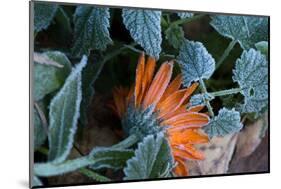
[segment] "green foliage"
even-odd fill
[[[117,148],[97,147],[92,150],[89,156],[96,161],[95,162],[95,163],[91,165],[91,168],[94,169],[108,168],[115,169],[122,169],[126,164],[127,160],[133,157],[134,153],[134,151],[133,150],[129,150]]]
[[[79,117],[80,113],[79,114],[81,100],[82,96],[81,82],[82,78],[81,74],[82,70],[87,64],[87,57],[83,56],[81,63],[76,66],[66,80],[63,86],[57,94],[52,100],[50,104],[49,121],[49,156],[49,160],[56,163],[60,163],[64,161],[67,157],[72,147],[75,133],[77,128],[77,121]]]
[[[123,13],[122,14],[123,18],[123,22],[128,30],[130,31],[131,36],[138,44],[142,46],[147,54],[158,59],[161,51],[161,44],[162,40],[161,31],[161,11],[150,10],[140,9],[123,9]]]
[[[238,83],[242,90],[241,92],[244,97],[244,103],[242,106],[242,112],[250,113],[254,112],[258,113],[259,112],[268,105],[268,63],[265,56],[260,53],[261,52],[251,49],[243,52],[241,56],[236,62],[235,66],[235,70],[233,70],[233,81]]]
[[[74,16],[74,35],[75,41],[72,49],[72,53],[76,56],[80,56],[84,54],[89,54],[91,49],[105,50],[108,44],[112,43],[109,32],[110,23],[109,22],[110,14],[108,8],[102,8],[86,6],[82,5],[77,7]]]
[[[46,95],[58,89],[63,85],[66,78],[69,74],[71,70],[71,64],[67,57],[62,53],[57,51],[49,51],[51,52],[46,52],[41,54],[39,53],[35,53],[34,56],[34,71],[33,69],[34,75],[34,97],[35,101],[37,101],[41,99]]]
[[[212,19],[211,24],[220,34],[233,40],[237,40],[240,44],[243,49],[249,49],[253,47],[254,47],[255,43],[259,42],[260,41],[267,41],[268,39],[268,20],[267,18],[252,16],[239,16],[219,15],[215,15],[217,16],[212,16]]]
[[[129,106],[127,111],[122,120],[122,125],[123,129],[128,135],[132,135],[132,134],[136,135],[140,138],[142,138],[148,135],[153,134],[157,134],[164,127],[160,127],[160,124],[158,119],[157,121],[157,116],[155,112],[154,113],[155,106],[151,105],[146,110],[135,108],[133,103],[132,102]]]
[[[47,29],[54,17],[57,11],[58,7],[58,5],[54,4],[47,3],[35,2],[34,5],[34,29],[37,33],[38,32],[42,30]]]
[[[199,81],[201,79],[206,78],[204,79],[209,79],[213,73],[215,69],[215,61],[212,57],[208,52],[202,43],[185,40],[184,44],[181,46],[180,50],[179,55],[177,58],[179,64],[181,68],[183,77],[183,82],[186,87],[190,86],[191,82],[195,81]]]
[[[184,41],[184,32],[182,28],[183,27],[181,27],[177,25],[172,25],[172,26],[168,28],[165,32],[165,36],[171,46],[172,45],[175,49],[179,49],[182,44]]]
[[[240,122],[240,113],[234,110],[235,109],[229,110],[225,108],[221,108],[223,109],[220,109],[218,115],[213,118],[209,123],[208,125],[204,127],[204,131],[208,134],[209,137],[220,136],[225,136],[225,135],[233,133],[238,132],[242,129],[243,125]]]
[[[127,161],[127,165],[124,170],[125,176],[125,180],[143,179],[154,178],[163,178],[169,176],[170,171],[173,165],[173,160],[170,148],[168,142],[165,138],[164,133],[160,132],[156,136],[152,135],[148,135],[148,136],[144,138],[142,142],[138,144],[138,148],[135,152],[135,156],[131,159]]]

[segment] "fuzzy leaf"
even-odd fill
[[[244,97],[244,103],[242,107],[242,111],[247,113],[254,112],[259,112],[268,105],[268,64],[265,56],[260,53],[261,52],[251,49],[243,52],[241,56],[236,62],[235,69],[233,72],[234,76],[233,77],[233,81],[238,83],[242,90],[241,92]]]
[[[180,65],[183,77],[183,84],[187,87],[194,81],[198,81],[201,77],[201,79],[205,78],[206,79],[210,78],[213,73],[215,69],[215,61],[211,55],[212,54],[209,54],[207,50],[202,43],[185,40],[183,44],[180,49],[179,55],[177,58],[179,65]]]
[[[122,12],[123,19],[123,23],[124,23],[126,27],[130,32],[131,37],[140,45],[142,46],[147,54],[158,59],[161,51],[161,44],[162,40],[161,31],[161,11],[150,10],[138,9],[123,9],[123,14]]]
[[[229,110],[225,108],[221,108],[223,109],[220,109],[218,115],[213,118],[209,123],[208,125],[203,128],[206,133],[207,133],[209,137],[219,136],[223,136],[237,132],[239,132],[243,126],[241,122],[240,124],[240,113],[234,110],[235,109]]]
[[[191,106],[204,105],[205,104],[204,100],[204,96],[201,94],[197,94],[195,95],[194,95],[191,97],[189,103],[190,101]]]
[[[35,60],[34,68],[33,73],[34,71],[34,97],[35,101],[37,101],[41,99],[46,95],[60,88],[71,71],[71,64],[68,59],[63,53],[56,51],[49,51],[51,52],[46,52],[41,54],[39,53],[34,54],[34,62]]]
[[[182,44],[184,40],[184,32],[182,28],[183,27],[181,27],[177,25],[172,25],[174,26],[169,27],[165,32],[166,39],[168,40],[169,44],[173,46],[176,49],[180,48],[180,47]]]
[[[95,169],[107,168],[116,169],[114,170],[122,168],[126,165],[127,160],[133,157],[135,151],[122,149],[118,149],[103,147],[98,147],[93,149],[89,156],[96,161],[95,162],[95,163],[90,166],[92,167],[90,168]]]
[[[40,118],[38,110],[34,107],[34,117],[33,115],[34,123],[34,148],[36,149],[40,147],[45,141],[47,137],[46,131],[44,129],[42,121]],[[41,111],[41,113],[45,114],[45,108],[43,102],[39,102],[38,105]]]
[[[162,178],[167,176],[173,165],[173,159],[171,153],[169,144],[165,138],[164,133],[161,132],[155,136],[153,135],[149,135],[144,138],[142,142],[138,144],[138,147],[133,158],[127,161],[127,166],[124,170],[125,176],[125,180],[143,179],[154,178]]]
[[[178,12],[177,14],[181,19],[188,18],[192,17],[194,14],[193,13],[185,12]]]
[[[58,8],[58,6],[57,4],[43,3],[39,2],[35,2],[34,5],[34,29],[37,33],[38,32],[44,29],[47,29],[54,17]]]
[[[266,41],[262,41],[257,43],[256,42],[255,46],[257,49],[258,50],[263,54],[267,56],[265,57],[268,57],[268,42]]]
[[[75,40],[74,45],[72,49],[72,53],[76,56],[80,56],[84,54],[89,54],[91,49],[105,50],[108,44],[112,43],[109,32],[110,22],[109,24],[110,13],[108,8],[102,8],[86,6],[78,6],[74,14],[74,36]]]
[[[79,113],[81,100],[82,96],[81,87],[81,75],[82,69],[86,66],[87,62],[87,57],[83,56],[81,63],[74,68],[69,76],[66,80],[64,85],[54,98],[52,100],[50,104],[49,121],[49,156],[49,160],[50,160],[56,163],[60,163],[66,159],[72,147],[73,143],[74,136],[77,128],[77,121],[79,117]]]
[[[248,49],[252,47],[254,47],[255,43],[259,42],[260,41],[267,41],[268,39],[268,18],[259,17],[253,16],[228,16],[218,15],[212,17],[211,25],[222,35],[226,37],[230,38],[233,40],[238,40],[238,41],[243,49]]]

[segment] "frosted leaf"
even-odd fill
[[[161,11],[150,10],[138,9],[123,9],[122,15],[123,17],[123,22],[126,27],[129,31],[131,36],[138,44],[142,46],[147,54],[158,59],[161,51],[161,44],[162,40],[161,31]]]
[[[49,121],[49,160],[56,163],[60,163],[64,161],[67,157],[72,147],[73,143],[74,136],[77,128],[77,123],[80,113],[79,113],[82,96],[81,87],[81,75],[82,69],[86,66],[87,62],[87,57],[84,55],[81,61],[73,70],[66,80],[63,86],[53,99],[52,99],[50,104]]]
[[[204,131],[208,134],[209,137],[220,136],[225,136],[225,135],[233,133],[238,132],[242,129],[243,126],[241,122],[240,124],[240,114],[239,112],[234,110],[235,109],[229,110],[225,108],[221,108],[223,109],[220,109],[218,115],[213,118],[212,119],[207,126],[203,127]]]
[[[57,11],[58,7],[58,5],[50,3],[46,3],[36,2],[34,4],[34,29],[37,33],[38,32],[44,29],[47,29],[54,17]]]
[[[180,48],[180,47],[182,44],[184,40],[184,32],[182,28],[183,27],[181,27],[177,25],[172,25],[172,26],[168,28],[165,32],[165,36],[169,43],[171,45],[176,49]]]
[[[202,43],[185,40],[183,44],[180,49],[179,55],[177,58],[177,60],[181,68],[182,73],[183,77],[183,84],[187,87],[194,81],[198,81],[201,77],[201,79],[205,78],[206,79],[210,78],[213,73],[215,69],[215,61],[211,55],[212,54],[209,54],[207,50]]]
[[[266,41],[262,41],[257,43],[256,42],[255,46],[257,50],[258,50],[267,57],[268,57],[268,42]]]
[[[89,156],[91,158],[96,162],[90,166],[93,169],[109,168],[117,170],[118,169],[125,167],[127,160],[133,157],[134,155],[134,151],[132,150],[122,149],[118,149],[107,147],[97,147],[92,150]]]
[[[142,143],[139,143],[134,157],[127,161],[127,165],[124,170],[125,176],[125,180],[143,179],[154,178],[162,178],[167,176],[172,167],[173,163],[173,159],[171,153],[170,146],[165,138],[164,133],[161,132],[155,136],[153,135],[149,135],[143,139]]]
[[[177,14],[181,19],[188,18],[192,17],[194,14],[189,12],[178,12]]]
[[[80,56],[84,54],[89,54],[91,49],[105,50],[108,44],[112,43],[110,36],[109,29],[110,25],[109,21],[110,15],[109,8],[100,8],[88,6],[78,6],[74,14],[74,37],[75,41],[72,49],[72,53],[76,56]]]
[[[242,111],[247,113],[254,112],[259,112],[268,105],[268,64],[265,56],[260,53],[261,52],[252,49],[243,52],[241,56],[236,62],[235,66],[235,70],[233,70],[233,75],[234,73],[233,80],[234,82],[238,82],[239,85],[242,90],[241,92],[244,97],[244,103],[242,107]]]
[[[214,99],[214,95],[213,97],[210,93],[206,93],[204,94],[198,94],[194,95],[191,97],[189,103],[190,101],[191,106],[205,105],[205,100],[206,100],[210,101]]]
[[[58,51],[49,51],[51,52],[39,53],[34,53],[34,62],[35,60],[34,67],[34,89],[33,93],[35,101],[37,101],[41,99],[46,95],[60,88],[71,71],[71,64],[67,57],[62,53]]]
[[[251,16],[236,16],[222,15],[218,15],[216,16],[212,16],[212,20],[210,24],[222,35],[226,37],[230,38],[233,40],[238,40],[238,41],[243,49],[248,49],[254,47],[255,43],[259,42],[260,41],[267,41],[268,39],[268,18],[263,17]]]

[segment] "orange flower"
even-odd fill
[[[172,61],[163,63],[158,71],[153,78],[156,63],[154,58],[149,57],[145,64],[145,56],[143,52],[139,59],[136,71],[136,80],[135,85],[130,90],[122,88],[116,88],[113,93],[114,101],[114,110],[121,119],[124,115],[129,104],[132,98],[134,98],[134,107],[137,108],[145,109],[153,105],[154,109],[153,111],[157,113],[157,119],[161,126],[167,126],[166,135],[170,144],[171,148],[176,164],[176,166],[173,171],[178,176],[188,176],[188,169],[185,160],[189,159],[198,160],[204,159],[204,155],[194,147],[194,144],[204,143],[208,142],[208,136],[201,133],[199,129],[210,121],[207,114],[198,112],[205,107],[201,106],[191,107],[187,109],[190,96],[194,92],[198,85],[197,83],[193,83],[189,88],[181,88],[182,79],[181,75],[176,76],[174,80],[170,83],[172,75],[173,65]]]

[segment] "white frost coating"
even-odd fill
[[[130,32],[130,34],[135,41],[140,45],[143,47],[147,54],[154,57],[158,60],[161,49],[162,38],[161,33],[161,11],[150,10],[138,9],[123,9],[122,15],[123,17],[123,22],[126,27]]]
[[[89,54],[91,49],[98,49],[102,50],[106,49],[108,44],[112,43],[110,36],[109,30],[110,24],[109,22],[110,16],[109,8],[93,7],[86,6],[82,5],[77,7],[74,16],[74,34],[75,42],[72,51],[74,55],[79,56],[83,54]]]
[[[177,13],[177,14],[181,19],[188,18],[192,17],[194,14],[189,12],[181,12]]]
[[[171,166],[173,163],[172,155],[171,154],[169,145],[165,138],[164,133],[160,132],[157,136],[152,135],[148,135],[148,136],[144,138],[142,142],[138,144],[138,148],[135,152],[135,156],[127,161],[127,165],[124,170],[125,176],[125,180],[139,179],[156,178],[163,177],[167,176],[167,170],[171,170]]]
[[[212,54],[209,54],[207,50],[202,43],[185,40],[185,41],[182,46],[181,46],[179,55],[177,58],[179,65],[180,65],[183,77],[183,82],[186,87],[190,86],[191,82],[196,81],[197,81],[201,78],[209,79],[213,73],[215,69],[215,61],[211,55]]]
[[[230,38],[233,40],[238,40],[238,41],[243,49],[248,49],[255,46],[254,45],[254,44],[260,41],[267,41],[268,39],[268,18],[264,17],[250,16],[231,16],[215,15],[217,16],[212,16],[212,20],[210,24],[222,35],[226,37]]]
[[[221,108],[223,109],[220,109],[218,115],[213,118],[209,123],[208,125],[203,128],[206,133],[207,133],[209,137],[220,136],[225,136],[225,135],[233,133],[238,132],[242,129],[243,126],[241,122],[240,124],[240,113],[236,111],[233,109],[229,110],[225,108]]]
[[[242,90],[241,92],[244,97],[244,103],[242,107],[242,111],[247,113],[254,112],[258,113],[259,112],[268,105],[268,64],[265,55],[262,55],[261,52],[257,51],[253,49],[248,50],[250,51],[244,51],[239,59],[236,61],[235,70],[233,70],[233,75],[234,73],[233,80],[234,82],[238,82],[239,85]]]
[[[74,68],[69,76],[66,80],[64,85],[54,98],[52,100],[50,104],[49,123],[50,123],[49,130],[49,144],[50,148],[49,153],[49,160],[53,161],[53,163],[60,163],[64,161],[67,157],[72,147],[74,135],[76,131],[77,127],[77,123],[80,113],[79,114],[80,105],[82,98],[81,79],[81,75],[82,69],[86,66],[87,62],[87,57],[84,55],[80,63]],[[74,104],[74,107],[65,107],[70,104]],[[67,142],[64,141],[65,137],[67,137]],[[74,103],[70,100],[75,100]]]
[[[38,32],[42,30],[47,29],[54,17],[57,11],[58,7],[58,5],[54,4],[48,4],[39,2],[35,2],[34,5],[34,29],[37,33]]]

